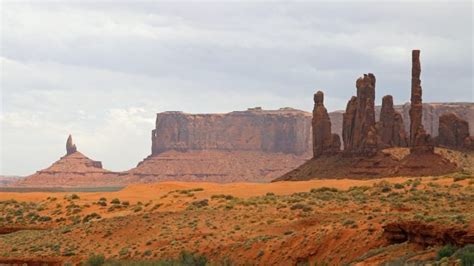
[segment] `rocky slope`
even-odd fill
[[[38,171],[34,174],[26,177],[10,185],[15,186],[47,187],[92,186],[116,185],[123,182],[119,179],[116,173],[103,169],[101,161],[95,161],[90,159],[81,153],[77,151],[76,147],[72,142],[71,136],[69,136],[66,146],[66,155],[62,157],[48,168]]]
[[[16,182],[22,178],[18,176],[0,176],[0,186],[8,186],[6,185],[12,184]]]
[[[268,182],[301,165],[309,158],[305,156],[291,154],[277,153],[271,153],[259,151],[231,151],[209,150],[195,150],[184,152],[170,150],[162,153],[156,156],[151,156],[140,162],[137,167],[126,172],[120,174],[120,178],[128,183],[150,183],[160,181],[171,181],[175,180],[184,181],[200,181],[226,183],[233,182]]]

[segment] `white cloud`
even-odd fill
[[[1,79],[1,173],[26,174],[47,166],[64,152],[64,142],[67,134],[72,133],[80,150],[91,157],[102,161],[110,169],[123,170],[133,166],[150,152],[150,133],[157,112],[172,110],[191,112],[227,112],[257,106],[273,109],[286,106],[312,110],[312,94],[320,89],[326,92],[325,103],[329,110],[342,109],[351,95],[355,94],[355,79],[364,73],[373,72],[377,77],[377,96],[379,102],[382,95],[392,94],[398,104],[409,100],[410,68],[410,49],[422,48],[423,84],[425,101],[473,101],[472,70],[472,3],[390,2],[378,5],[369,2],[349,1],[337,2],[253,3],[249,2],[211,3],[179,2],[87,2],[2,2],[1,47],[0,55]]]

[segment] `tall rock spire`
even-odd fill
[[[387,95],[382,98],[382,104],[380,114],[380,118],[376,125],[376,129],[378,136],[378,145],[380,149],[399,146],[403,147],[407,146],[407,140],[405,131],[403,121],[402,115],[394,109],[393,101],[393,97],[391,95]]]
[[[411,152],[434,152],[434,147],[432,139],[430,135],[425,132],[422,122],[422,114],[423,110],[422,101],[422,90],[420,76],[421,72],[420,55],[420,50],[412,50],[412,68],[411,91],[411,102],[409,114],[410,116],[410,140]]]
[[[67,155],[69,155],[76,152],[77,150],[76,146],[73,142],[72,137],[73,136],[69,135],[66,143],[66,147]]]
[[[377,152],[377,136],[375,126],[375,108],[374,104],[375,98],[375,89],[376,77],[371,73],[365,74],[356,81],[357,96],[353,96],[347,104],[346,111],[343,116],[343,130],[344,152],[346,155],[367,156],[374,156]]]
[[[338,134],[331,134],[331,122],[327,110],[324,105],[324,95],[322,91],[318,91],[314,96],[314,105],[312,123],[313,152],[314,159],[323,155],[330,155],[337,154],[340,150],[341,143]]]
[[[409,113],[410,115],[410,142],[412,146],[414,146],[416,137],[419,131],[423,130],[422,119],[422,90],[420,76],[421,72],[420,55],[420,50],[412,50],[412,67],[411,90],[411,104]]]

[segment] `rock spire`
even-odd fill
[[[340,150],[341,142],[338,134],[331,134],[331,122],[327,110],[324,105],[324,95],[322,91],[318,91],[318,92],[314,94],[314,105],[312,123],[313,154],[313,158],[317,158],[323,155],[332,155],[337,154]]]
[[[393,104],[393,98],[391,95],[387,95],[382,98],[382,105],[380,113],[380,117],[379,121],[376,126],[378,137],[378,145],[380,149],[392,147],[407,147],[407,139],[406,135],[402,116],[399,112],[395,111]]]
[[[430,135],[426,133],[422,123],[422,114],[423,110],[422,101],[422,91],[420,75],[421,73],[420,54],[420,50],[412,50],[412,68],[411,91],[411,102],[409,114],[410,116],[410,138],[411,152],[425,152],[434,153],[434,148],[433,141]]]
[[[77,152],[77,150],[76,146],[73,142],[72,137],[70,134],[67,139],[66,146],[67,155],[73,154],[73,153]]]
[[[375,85],[376,81],[375,76],[371,73],[365,74],[356,81],[357,95],[352,97],[347,104],[346,111],[343,116],[343,130],[342,132],[344,144],[344,152],[346,155],[369,156],[374,156],[377,152],[377,136],[375,126],[375,107],[374,103],[375,99]]]

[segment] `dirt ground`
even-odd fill
[[[428,247],[408,242],[400,244],[390,243],[384,236],[383,226],[390,222],[415,220],[434,225],[451,225],[474,233],[474,180],[470,175],[459,173],[440,177],[408,178],[403,177],[367,180],[332,179],[295,182],[216,184],[218,183],[177,182],[131,185],[118,192],[74,193],[0,193],[0,225],[6,233],[0,235],[0,262],[17,259],[29,260],[39,258],[44,260],[77,263],[86,259],[92,254],[103,254],[107,259],[128,260],[155,260],[177,257],[183,250],[206,256],[213,264],[222,265],[228,262],[239,265],[295,265],[299,263],[327,263],[334,266],[353,262],[359,265],[376,265],[388,261],[413,259],[417,256],[429,260],[434,259],[437,247]]]

